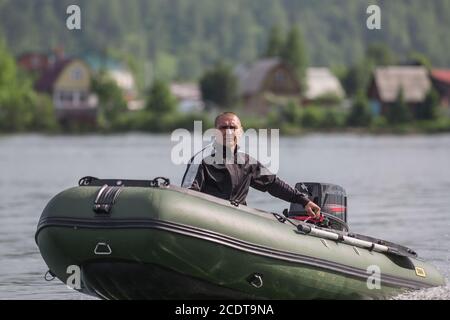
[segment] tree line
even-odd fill
[[[426,54],[434,65],[444,67],[450,65],[450,38],[447,33],[450,28],[450,2],[446,0],[425,1],[421,0],[397,1],[385,1],[375,0],[370,3],[380,5],[382,16],[382,29],[375,31],[368,30],[365,23],[367,18],[366,10],[368,5],[365,1],[319,0],[236,0],[222,1],[200,0],[94,0],[42,0],[38,1],[18,0],[0,0],[0,26],[14,55],[30,51],[46,51],[59,45],[64,46],[68,54],[78,55],[94,52],[123,57],[133,62],[138,77],[144,82],[143,65],[148,64],[154,79],[195,81],[212,65],[221,60],[231,64],[250,62],[262,55],[277,53],[277,34],[273,34],[273,47],[266,53],[266,40],[273,27],[277,25],[279,34],[283,34],[293,26],[298,26],[302,32],[307,48],[304,58],[312,64],[334,67],[352,65],[363,57],[368,44],[375,42],[384,43],[397,54],[404,56],[417,51]],[[65,27],[66,9],[69,4],[79,4],[82,14],[82,31],[70,31]]]

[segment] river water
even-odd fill
[[[352,231],[390,240],[415,249],[422,258],[432,263],[449,279],[450,273],[450,135],[413,136],[307,135],[309,136],[280,138],[280,168],[278,176],[293,185],[298,181],[314,181],[336,183],[348,190],[349,222]],[[57,193],[66,188],[76,185],[80,177],[88,175],[106,178],[148,179],[158,176],[168,176],[174,184],[179,184],[185,168],[173,164],[170,156],[173,145],[168,135],[152,135],[129,134],[125,135],[55,136],[27,135],[0,136],[0,299],[90,299],[69,289],[57,280],[46,282],[43,277],[47,269],[34,240],[34,233],[40,215],[47,202]],[[289,205],[259,191],[251,191],[248,200],[250,206],[280,212]],[[402,299],[450,299],[450,285],[408,293],[395,298]]]

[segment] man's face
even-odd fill
[[[216,127],[219,131],[219,135],[215,140],[225,146],[234,150],[236,146],[241,135],[242,130],[241,123],[238,117],[234,115],[224,115],[218,119]]]

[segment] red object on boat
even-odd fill
[[[345,213],[346,209],[346,206],[334,204],[329,204],[325,206],[324,210],[325,212],[334,213]]]
[[[323,222],[324,218],[324,216],[322,215],[318,218],[313,218],[309,216],[297,216],[289,217],[296,220],[299,220],[304,222],[308,222],[319,223]]]

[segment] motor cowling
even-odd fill
[[[345,189],[338,185],[328,183],[308,182],[300,182],[296,184],[295,188],[301,192],[308,195],[308,198],[316,204],[321,207],[321,211],[326,214],[324,223],[323,218],[311,221],[322,224],[326,223],[327,227],[338,230],[345,229],[340,221],[347,223],[347,197]],[[288,213],[288,217],[291,218],[304,221],[307,220],[311,220],[307,214],[305,209],[301,204],[291,203]]]

